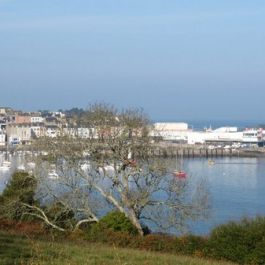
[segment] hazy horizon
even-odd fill
[[[75,1],[59,0],[34,1],[0,0],[0,105],[23,110],[85,108],[92,102],[107,102],[120,108],[133,107],[142,107],[155,121],[216,120],[263,120],[262,106],[265,95],[265,27],[265,2],[260,0],[244,1],[239,0],[215,2],[208,0],[192,1],[130,0],[119,0],[112,2],[105,0],[79,0]]]

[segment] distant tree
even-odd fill
[[[48,110],[40,110],[37,112],[40,112],[42,117],[50,117],[51,115],[50,111]]]
[[[80,116],[83,112],[84,114],[84,110],[81,108],[73,108],[69,110],[61,111],[71,116]]]

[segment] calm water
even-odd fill
[[[212,209],[210,218],[206,221],[195,222],[192,226],[192,232],[199,234],[207,234],[210,230],[210,229],[219,224],[224,223],[230,220],[237,220],[245,216],[265,215],[265,158],[221,158],[215,159],[215,165],[208,165],[208,159],[201,159],[188,159],[184,160],[184,167],[192,181],[204,177],[207,181],[210,188]],[[8,180],[11,172],[0,170],[0,193],[4,188],[5,184]],[[12,171],[14,169],[15,165],[20,163],[22,158],[13,159]],[[0,157],[0,164],[3,158],[4,157]]]
[[[207,159],[201,159],[185,160],[185,167],[193,179],[201,177],[207,178],[211,195],[211,200],[212,208],[209,220],[202,222],[198,222],[193,225],[192,231],[199,234],[205,234],[209,232],[211,228],[219,224],[232,220],[237,220],[243,217],[252,217],[258,215],[265,215],[265,158],[220,158],[215,160],[215,165],[209,166]]]

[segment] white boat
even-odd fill
[[[27,165],[30,169],[34,169],[36,165],[36,163],[32,162],[28,162]]]
[[[17,170],[24,171],[26,170],[24,165],[22,164],[23,165],[19,165],[17,168]]]
[[[4,166],[0,166],[0,171],[9,171],[10,169],[10,167]]]
[[[51,179],[58,179],[59,177],[56,171],[57,170],[51,170],[48,174],[48,178]]]
[[[0,165],[0,170],[3,171],[7,171],[11,169],[11,162],[7,161],[3,161],[1,167]]]
[[[91,169],[91,165],[87,162],[84,163],[80,165],[82,166],[80,166],[82,170],[82,171],[87,172]]]
[[[11,165],[11,162],[9,161],[3,161],[2,165],[9,166]]]

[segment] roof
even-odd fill
[[[156,130],[168,131],[172,131],[176,130],[174,131],[184,130],[188,130],[188,124],[183,122],[163,122],[159,123],[155,123],[154,125]]]

